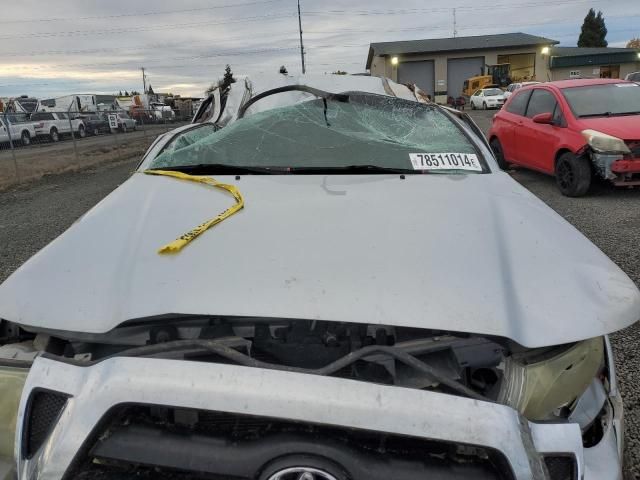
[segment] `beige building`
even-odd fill
[[[461,95],[464,81],[470,77],[485,74],[487,65],[510,64],[510,80],[514,82],[532,80],[545,81],[575,77],[608,76],[620,78],[632,71],[640,71],[640,59],[637,49],[586,49],[555,47],[559,42],[555,40],[523,33],[509,33],[505,34],[377,43],[371,43],[366,66],[373,76],[386,76],[401,83],[415,83],[441,103],[446,102],[448,96],[456,97]]]

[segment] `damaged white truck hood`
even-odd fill
[[[137,173],[43,250],[30,259],[0,286],[0,318],[35,328],[88,333],[105,333],[130,320],[166,314],[279,317],[330,320],[449,330],[507,337],[527,347],[554,345],[602,335],[630,325],[640,317],[640,292],[627,276],[580,233],[504,173],[481,175],[409,175],[403,180],[397,175],[317,176],[269,176],[217,177],[222,181],[237,185],[245,198],[246,208],[201,236],[176,255],[158,255],[158,248],[230,206],[234,200],[223,192],[204,185]]]

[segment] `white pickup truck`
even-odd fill
[[[12,141],[14,145],[20,143],[25,146],[30,145],[31,141],[36,135],[35,129],[33,123],[29,122],[13,121],[7,117],[0,117],[0,143],[3,143]]]
[[[86,137],[86,128],[82,119],[78,118],[70,120],[68,114],[64,112],[37,112],[30,115],[35,128],[35,134],[39,137],[48,137],[51,141],[55,142],[59,141],[62,135],[76,134],[81,138]]]

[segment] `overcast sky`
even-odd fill
[[[220,76],[228,62],[236,73],[275,72],[284,64],[292,74],[300,71],[297,8],[296,0],[48,0],[3,0],[0,12],[0,97],[27,94],[43,98],[75,93],[111,93],[127,90],[142,90],[141,66],[145,67],[154,90],[187,95],[201,95],[205,88]],[[449,37],[453,34],[453,7],[456,7],[458,36],[522,31],[559,40],[564,46],[575,46],[583,18],[590,7],[603,9],[609,33],[607,38],[610,46],[624,46],[628,39],[640,36],[640,0],[611,0],[607,2],[586,0],[453,0],[449,2],[406,0],[398,2],[378,0],[301,0],[306,58],[309,73],[318,73],[345,70],[351,73],[364,71],[369,42]]]

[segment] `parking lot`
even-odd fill
[[[137,161],[137,157],[80,171],[51,176],[0,193],[0,270],[0,282],[23,262],[70,226],[75,220],[120,184],[129,176]],[[522,170],[514,170],[509,173],[519,182],[539,197],[589,238],[626,272],[640,286],[640,257],[636,240],[640,237],[640,189],[624,190],[598,186],[592,194],[582,198],[566,198],[559,193],[552,178],[540,174]],[[640,355],[636,352],[640,340],[640,323],[615,335],[612,342],[617,356],[619,380],[625,401],[626,439],[626,479],[640,480],[640,386],[637,381],[637,373],[640,369]],[[494,111],[468,111],[486,133]],[[58,144],[32,150],[42,157],[57,154]],[[104,147],[115,140],[108,137],[83,140],[96,143],[95,147]]]

